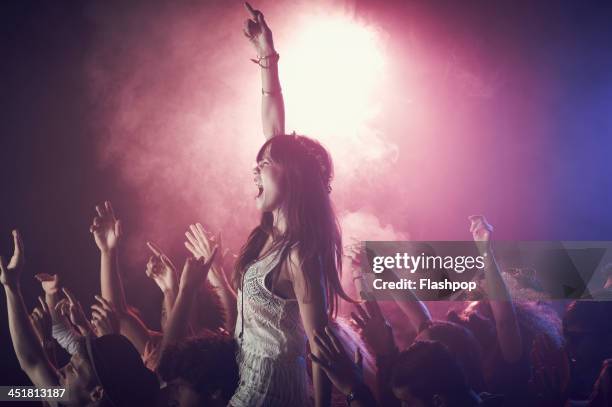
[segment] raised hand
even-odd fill
[[[4,258],[0,255],[0,283],[4,286],[13,288],[19,286],[19,281],[20,275],[24,262],[24,248],[20,233],[16,230],[12,231],[14,246],[13,254],[8,264],[5,263]]]
[[[315,341],[318,347],[320,354],[318,357],[311,353],[310,356],[311,360],[322,368],[336,388],[346,396],[363,384],[362,356],[358,347],[352,360],[334,333],[329,327],[325,327],[325,331],[321,333],[315,331]]]
[[[68,319],[78,330],[81,335],[85,335],[92,331],[92,328],[86,316],[80,303],[66,287],[62,289],[67,298],[60,301],[56,306],[56,310],[58,314]]]
[[[111,303],[100,296],[96,295],[95,298],[97,303],[92,305],[92,318],[91,323],[94,332],[98,337],[110,334],[118,334],[120,331],[118,314]]]
[[[177,269],[169,258],[161,250],[158,246],[151,242],[147,242],[147,247],[155,254],[149,258],[146,268],[146,276],[153,279],[160,289],[164,292],[173,291],[177,289],[178,285]]]
[[[94,217],[92,225],[90,227],[90,231],[93,235],[97,246],[101,252],[110,252],[117,248],[121,235],[121,222],[116,218],[112,207],[110,201],[105,201],[104,205],[98,205],[95,207],[98,216]]]
[[[480,215],[474,215],[467,217],[470,222],[470,233],[472,234],[473,238],[481,252],[487,252],[490,248],[490,241],[491,235],[493,231],[493,226],[489,224],[484,216]]]
[[[206,231],[200,223],[191,224],[185,235],[188,240],[184,243],[187,249],[192,253],[195,258],[203,257],[207,258],[211,256],[211,249],[216,246],[221,255],[215,257],[211,269],[212,273],[210,277],[216,280],[212,283],[219,283],[225,286],[229,285],[227,278],[223,270],[224,261],[231,255],[228,249],[223,250],[221,234],[215,236],[211,233]]]
[[[202,283],[206,279],[217,252],[217,247],[215,247],[212,252],[211,256],[207,260],[203,257],[196,258],[192,257],[187,258],[183,268],[183,271],[181,275],[179,290],[182,291],[187,290],[191,290],[195,291]]]
[[[393,335],[392,328],[385,319],[376,301],[366,301],[365,304],[367,311],[357,303],[356,308],[358,314],[351,312],[352,321],[364,341],[372,350],[376,356],[382,356],[392,354],[396,349],[396,347]]]
[[[60,289],[59,278],[57,274],[52,275],[45,273],[39,273],[34,276],[41,284],[42,288],[46,295],[50,295],[50,296],[58,294]]]
[[[36,307],[33,311],[30,316],[31,321],[37,336],[41,344],[43,344],[52,339],[52,320],[50,314],[49,309],[46,303],[42,297],[38,297],[40,307]]]
[[[251,18],[245,20],[243,31],[244,34],[253,45],[258,56],[261,57],[268,56],[275,53],[272,32],[266,23],[262,12],[254,9],[248,2],[245,2],[245,7]]]

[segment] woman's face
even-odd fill
[[[281,178],[282,174],[282,169],[279,164],[271,160],[268,149],[257,164],[253,171],[255,184],[258,190],[255,199],[257,209],[263,212],[269,212],[279,208],[282,200]]]

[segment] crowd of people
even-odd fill
[[[278,74],[278,54],[273,46],[272,33],[261,12],[245,4],[250,15],[243,32],[255,48],[262,77],[262,120],[266,141],[259,152],[253,178],[258,191],[254,202],[263,215],[236,257],[223,245],[220,232],[213,234],[198,223],[188,226],[184,245],[190,254],[180,269],[155,243],[145,242],[151,251],[145,270],[164,295],[160,311],[161,331],[150,329],[128,299],[118,262],[123,230],[109,200],[96,206],[90,232],[100,255],[100,293],[93,298],[89,313],[57,274],[30,274],[24,262],[24,244],[18,230],[13,231],[14,253],[8,262],[0,257],[0,280],[6,295],[9,331],[21,367],[36,388],[62,387],[66,390],[63,400],[45,400],[48,405],[99,406],[324,406],[328,405],[373,406],[612,406],[612,303],[576,300],[560,311],[547,301],[513,301],[492,247],[493,228],[482,215],[469,217],[469,232],[479,251],[487,257],[482,288],[491,300],[461,302],[442,319],[434,319],[426,304],[408,290],[394,291],[393,300],[383,304],[367,296],[359,246],[345,250],[331,200],[332,161],[326,149],[309,137],[285,134],[283,101]],[[21,289],[22,280],[35,278],[42,286],[38,306],[31,311],[26,308]],[[354,286],[343,285],[340,278],[343,260],[349,265]],[[387,280],[397,278],[385,271]]]

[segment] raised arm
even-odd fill
[[[487,221],[484,216],[478,215],[468,217],[471,223],[470,228],[473,238],[480,252],[485,258],[485,288],[488,295],[490,304],[495,322],[496,330],[498,341],[504,360],[509,363],[517,362],[522,357],[522,340],[512,299],[508,291],[499,269],[491,247],[490,239],[493,228]]]
[[[52,366],[38,340],[23,300],[20,285],[20,276],[23,265],[23,245],[18,231],[13,231],[14,245],[15,243],[14,253],[8,264],[0,256],[0,282],[4,287],[7,304],[9,329],[14,349],[21,368],[27,375],[35,386],[40,387],[57,386],[59,383],[57,371]]]
[[[415,294],[410,290],[391,290],[393,299],[401,310],[406,316],[416,332],[419,332],[432,321],[431,315],[425,303],[419,300]],[[362,272],[361,261],[366,259],[366,255],[363,252],[363,245],[360,243],[347,247],[347,256],[350,260],[353,281],[358,292],[362,300],[370,300],[366,298],[368,291],[364,284],[364,276]],[[389,281],[399,281],[400,279],[390,270],[385,270],[382,277]]]
[[[233,332],[235,326],[237,314],[236,299],[236,294],[228,281],[223,268],[224,259],[228,253],[223,249],[220,233],[215,239],[210,238],[199,222],[194,225],[190,225],[189,229],[185,234],[187,241],[184,242],[186,248],[197,258],[202,257],[207,258],[211,256],[212,247],[218,247],[218,254],[212,264],[211,271],[208,275],[208,280],[211,284],[218,292],[225,315],[225,324],[224,328],[229,332]]]
[[[98,216],[94,217],[93,223],[90,228],[90,232],[93,234],[95,242],[100,252],[100,268],[101,290],[102,297],[114,304],[119,312],[127,312],[127,306],[123,284],[120,274],[118,262],[118,248],[121,235],[121,223],[115,216],[113,209],[109,201],[105,201],[104,205],[97,205],[96,209]]]
[[[162,314],[161,322],[162,330],[164,330],[169,315],[174,305],[178,291],[178,280],[176,268],[170,259],[158,246],[151,242],[147,242],[147,247],[153,252],[153,256],[150,257],[146,267],[146,276],[153,279],[163,293]]]
[[[186,260],[181,277],[177,299],[168,319],[162,342],[162,352],[167,348],[168,344],[175,342],[184,338],[188,331],[189,321],[195,297],[199,287],[206,279],[217,250],[218,249],[214,248],[210,258],[206,259],[203,256],[198,259],[191,257]]]
[[[258,57],[251,60],[260,65],[262,86],[262,117],[263,133],[268,140],[273,136],[285,134],[285,121],[284,102],[278,72],[278,64],[279,56],[274,47],[272,33],[264,19],[263,12],[253,9],[249,3],[245,1],[245,6],[251,17],[245,21],[243,32],[252,44]]]

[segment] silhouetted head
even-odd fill
[[[442,343],[435,341],[417,341],[408,349],[400,353],[393,370],[391,384],[394,395],[401,401],[403,407],[446,407],[459,406],[466,407],[478,405],[478,398],[468,385],[463,371],[449,350]]]
[[[119,335],[106,335],[98,338],[84,337],[81,341],[79,349],[71,358],[69,363],[58,370],[60,386],[66,389],[67,405],[107,407],[125,407],[137,405],[154,405],[159,389],[159,384],[154,373],[145,367],[138,352],[126,337]]]
[[[238,382],[238,368],[235,358],[236,347],[235,342],[229,335],[207,332],[198,337],[179,342],[167,348],[160,361],[158,371],[163,380],[168,382],[171,392],[170,399],[180,407],[194,406],[226,406],[237,388]]]
[[[482,351],[479,343],[473,334],[470,330],[458,324],[447,321],[434,321],[417,335],[414,341],[437,341],[445,345],[455,357],[465,373],[467,381],[471,388],[477,391],[484,391],[484,378],[482,366]]]

